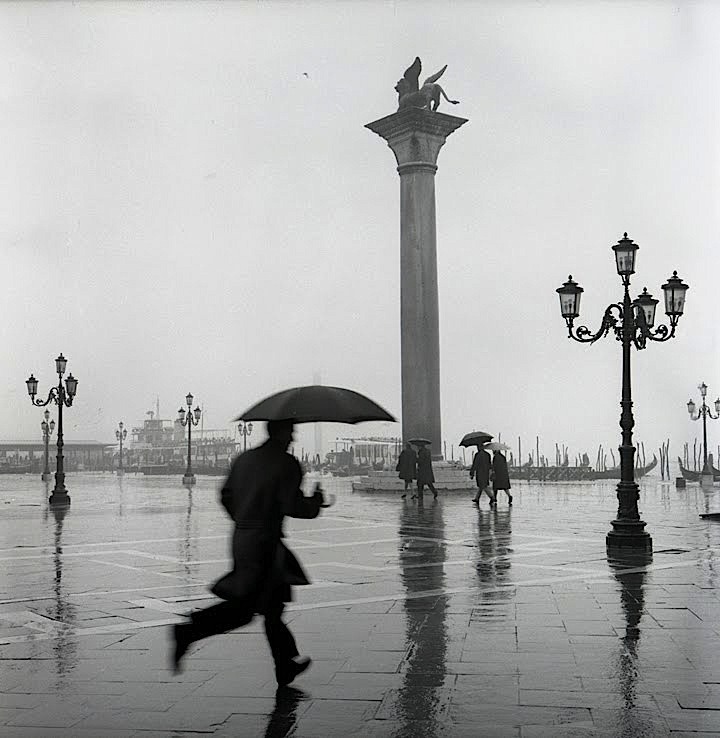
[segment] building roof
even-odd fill
[[[37,440],[0,440],[0,447],[8,447],[17,448],[27,446],[44,446],[44,442],[41,438]],[[72,440],[68,441],[64,441],[64,446],[104,447],[110,444],[106,442],[89,440]],[[55,436],[50,436],[50,445],[56,446]]]

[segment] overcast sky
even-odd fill
[[[321,381],[365,392],[400,417],[399,280],[399,180],[391,150],[363,125],[397,110],[395,83],[417,54],[423,61],[422,79],[448,64],[441,85],[459,103],[440,110],[470,119],[441,150],[436,180],[443,437],[453,444],[468,430],[483,429],[529,447],[540,434],[543,451],[553,458],[555,441],[590,453],[619,444],[621,345],[609,338],[587,347],[568,340],[555,289],[571,274],[585,289],[581,320],[595,330],[606,305],[622,298],[611,247],[626,231],[640,246],[632,296],[646,286],[656,297],[674,268],[691,287],[676,339],[633,353],[636,436],[649,450],[671,436],[674,456],[702,430],[688,420],[685,403],[704,379],[713,400],[720,392],[719,309],[718,305],[720,5],[714,2],[282,3],[21,2],[0,4],[0,264],[3,276],[0,438],[37,438],[42,411],[31,407],[23,381],[33,372],[44,395],[54,380],[54,358],[62,351],[79,383],[76,403],[66,414],[66,439],[111,440],[118,421],[138,426],[159,395],[162,416],[172,418],[189,390],[205,409],[205,428],[224,428],[247,405],[281,388]],[[339,434],[400,434],[400,426],[324,427],[325,442]],[[710,426],[710,446],[720,444],[720,423]],[[312,428],[306,428],[298,443],[312,448]]]

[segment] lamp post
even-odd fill
[[[120,476],[124,475],[123,460],[122,451],[123,453],[123,442],[127,436],[127,430],[124,426],[124,422],[120,421],[118,427],[115,432],[116,438],[119,442],[119,466],[117,471],[117,475]]]
[[[677,324],[684,310],[685,295],[688,288],[674,273],[662,287],[665,300],[665,312],[670,320],[670,329],[665,324],[654,328],[655,312],[658,301],[644,289],[638,298],[631,300],[629,292],[630,277],[635,271],[635,257],[639,246],[625,235],[614,247],[617,271],[624,286],[623,301],[607,306],[599,329],[595,334],[585,326],[573,327],[575,318],[579,317],[579,305],[583,288],[570,278],[557,290],[560,300],[561,313],[567,324],[569,337],[581,343],[593,343],[611,331],[622,345],[622,391],[620,425],[622,432],[622,441],[619,448],[621,472],[621,478],[617,488],[618,507],[617,518],[612,521],[613,529],[605,536],[608,549],[617,547],[652,550],[652,540],[638,511],[639,488],[634,479],[634,462],[635,448],[632,442],[633,417],[631,387],[631,345],[644,350],[648,341],[665,341],[674,337]]]
[[[38,387],[38,382],[32,374],[26,381],[27,388],[32,404],[36,406],[45,406],[54,401],[58,407],[57,465],[55,477],[55,486],[49,500],[50,505],[69,505],[71,501],[64,483],[65,479],[63,449],[63,406],[71,407],[77,388],[78,380],[70,373],[65,380],[65,386],[63,386],[63,375],[65,371],[67,361],[61,353],[56,360],[56,371],[58,375],[58,386],[50,389],[48,396],[45,401],[35,399]]]
[[[54,431],[55,425],[55,420],[49,420],[50,416],[50,412],[45,410],[44,415],[44,419],[41,423],[41,427],[43,435],[44,447],[44,469],[41,477],[42,481],[49,481],[52,475],[49,469],[49,439]]]
[[[243,452],[245,452],[247,448],[247,438],[252,432],[253,426],[252,422],[246,422],[242,421],[238,424],[237,428],[239,432],[243,438]]]
[[[702,483],[712,485],[713,481],[713,472],[708,463],[707,444],[707,430],[706,421],[708,417],[713,420],[720,418],[720,398],[716,399],[715,404],[716,415],[713,415],[705,400],[707,393],[707,385],[703,382],[697,387],[700,391],[702,399],[702,404],[696,416],[695,414],[696,406],[692,399],[688,400],[687,407],[691,420],[698,420],[702,417],[703,425],[703,469],[701,475]]]
[[[178,420],[183,427],[187,426],[188,430],[187,468],[183,478],[183,485],[194,485],[196,480],[192,471],[191,460],[191,430],[193,425],[198,425],[201,417],[201,410],[198,405],[192,412],[193,395],[189,392],[186,397],[186,401],[188,408],[187,413],[183,407],[178,410],[179,416]]]

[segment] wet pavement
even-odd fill
[[[521,736],[527,738],[720,735],[720,600],[716,586],[720,565],[720,522],[699,519],[699,513],[720,507],[720,487],[705,493],[693,484],[682,490],[651,477],[642,481],[640,508],[655,543],[652,559],[607,560],[605,536],[616,509],[614,483],[517,484],[511,509],[502,495],[495,511],[483,499],[479,512],[463,493],[403,502],[396,494],[353,495],[349,479],[322,478],[324,489],[337,494],[337,504],[315,521],[290,521],[289,541],[313,579],[312,586],[299,588],[286,616],[302,653],[312,655],[315,664],[289,689],[276,693],[262,622],[197,644],[187,658],[185,672],[176,678],[168,668],[168,626],[192,609],[215,602],[206,585],[227,570],[230,523],[216,501],[219,478],[201,478],[190,492],[175,478],[75,474],[67,478],[73,506],[64,514],[48,509],[46,486],[34,477],[0,476],[0,734],[4,737],[258,736],[333,737]]]

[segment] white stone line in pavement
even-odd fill
[[[165,598],[151,597],[129,600],[129,604],[149,609],[178,614],[186,611],[186,603],[193,601],[217,600],[217,597],[209,593],[208,594],[185,596],[187,597],[169,597]],[[348,586],[347,583],[317,580],[304,588],[310,590],[332,587],[337,587]]]
[[[71,593],[67,595],[68,599],[87,597],[95,597],[101,595],[109,595],[149,591],[155,591],[165,589],[178,589],[184,587],[190,588],[207,587],[208,582],[197,583],[193,584],[188,583],[168,585],[160,585],[145,587],[137,587],[107,590],[89,590],[81,592]],[[50,600],[56,600],[56,595],[46,595],[48,596],[25,597],[0,600],[0,605],[19,604],[29,602],[40,602]]]
[[[0,561],[11,561],[34,560],[48,559],[58,554],[53,548],[46,553],[11,557],[0,557]],[[104,555],[110,555],[121,554],[125,552],[125,548],[121,550],[113,550],[98,552],[78,552],[72,553],[63,551],[61,555],[63,559],[96,555],[101,552]]]
[[[142,572],[144,574],[170,578],[183,580],[187,580],[187,575],[172,574],[167,572],[159,572],[151,569],[123,564],[117,562],[98,560],[100,559],[91,559],[91,563],[97,563],[119,568]],[[199,580],[193,579],[194,582]]]
[[[63,550],[70,548],[131,545],[146,543],[185,542],[189,537],[175,537],[171,538],[161,538],[98,542],[76,543],[62,543]],[[21,551],[55,551],[55,546],[17,546],[12,548],[0,549],[0,554],[3,553]],[[227,539],[228,533],[215,535],[197,536],[190,537],[189,540],[204,540]]]
[[[494,563],[501,560],[508,560],[514,563],[517,558],[542,555],[553,553],[565,553],[562,549],[552,550],[545,549],[536,551],[513,555],[503,555],[475,560],[467,558],[463,559],[406,564],[396,563],[380,566],[374,565],[356,564],[341,562],[315,562],[312,568],[327,566],[362,571],[378,572],[414,569],[434,568],[447,566],[468,565],[474,567],[479,563]],[[589,568],[576,571],[594,571]],[[518,562],[518,566],[524,565]],[[565,568],[566,571],[573,570]],[[547,568],[557,568],[548,566]]]
[[[208,587],[208,582],[203,582],[197,581],[197,583],[188,583],[168,585],[143,587],[136,587],[120,589],[106,590],[90,590],[83,592],[70,594],[69,597],[94,597],[100,595],[109,595],[138,592],[147,591],[155,591],[163,589],[177,589],[183,587],[191,588],[204,587]],[[47,599],[55,599],[53,597]],[[0,604],[4,604],[1,600]]]
[[[311,526],[313,525],[300,528],[293,524],[290,528],[290,536],[294,541],[294,531],[302,533],[312,533],[341,532],[386,527],[397,528],[397,522],[384,522],[382,523],[359,523],[356,525],[329,527],[324,528]],[[295,520],[302,520],[296,518]]]
[[[156,598],[143,598],[145,599],[129,600],[129,604],[149,609],[176,614],[182,614],[186,609],[180,602],[174,601],[167,601]]]
[[[611,580],[624,575],[685,567],[702,563],[698,558],[662,564],[650,564],[646,566],[630,568],[615,572],[598,572],[590,575],[579,573],[562,577],[552,577],[541,579],[533,579],[500,585],[469,586],[452,588],[444,588],[414,592],[402,592],[375,596],[302,604],[289,604],[287,611],[304,611],[390,601],[403,601],[460,594],[487,593],[510,590],[524,586],[546,586],[566,582],[584,580],[588,581]],[[86,628],[67,628],[63,631],[66,635],[71,632],[75,636],[118,633],[127,633],[146,628],[166,626],[182,621],[177,618],[139,622],[131,622]],[[50,639],[57,637],[58,633],[40,633],[15,636],[0,637],[0,645]]]

